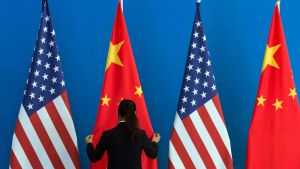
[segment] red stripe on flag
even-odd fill
[[[45,107],[51,119],[54,123],[54,125],[58,133],[62,140],[62,141],[76,168],[79,168],[78,152],[76,147],[71,138],[70,134],[67,130],[53,102],[49,102]]]
[[[175,169],[175,168],[172,162],[170,161],[172,160],[168,160],[168,169]]]
[[[172,133],[171,140],[171,141],[177,153],[185,167],[186,168],[190,169],[191,168],[195,168],[195,167],[190,157],[183,144],[178,135],[177,131],[174,128]]]
[[[13,151],[11,152],[10,165],[11,169],[22,169],[22,168],[18,160],[17,160],[15,155]]]
[[[62,93],[61,96],[70,114],[72,115],[69,103],[68,98],[67,91],[66,91]]]
[[[216,95],[215,98],[214,96],[212,100],[218,112],[224,123],[225,125],[225,122],[222,110],[220,102],[219,95]]]
[[[190,117],[188,115],[183,121],[183,123],[188,133],[194,144],[204,163],[206,167],[207,168],[212,169],[216,168],[216,167],[213,162],[203,142],[192,121]]]
[[[216,128],[214,124],[205,107],[203,106],[202,106],[197,110],[204,124],[212,139],[223,161],[226,166],[227,169],[232,169],[232,159],[223,141]]]
[[[38,157],[29,140],[26,133],[21,125],[19,120],[18,119],[17,124],[15,130],[16,137],[17,137],[27,157],[33,168],[43,168],[41,162],[40,162]]]
[[[30,115],[30,120],[36,131],[38,136],[41,141],[41,142],[47,153],[55,169],[56,168],[64,168],[64,166],[58,154],[55,149],[53,144],[47,133],[47,132],[44,127],[44,126],[41,121],[37,113]]]

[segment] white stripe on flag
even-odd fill
[[[9,169],[11,169],[11,166],[9,164]]]
[[[209,100],[206,104],[205,102],[205,106],[213,122],[225,145],[231,157],[231,149],[230,140],[227,131],[226,127],[223,120],[222,119],[212,100]]]
[[[215,145],[206,128],[204,124],[197,111],[196,109],[190,116],[191,119],[196,129],[204,144],[207,150],[215,165],[217,169],[225,169],[226,167]]]
[[[185,167],[177,153],[176,150],[173,145],[171,141],[169,141],[169,158],[172,163],[174,167],[174,168],[179,169],[185,169]]]
[[[22,104],[21,106],[20,112],[19,114],[19,118],[18,116],[21,125],[23,128],[32,146],[37,155],[37,156],[43,167],[44,168],[51,169],[49,168],[54,168],[45,150],[45,149],[41,143],[41,142],[33,126],[32,125],[30,120]]]
[[[37,112],[39,117],[50,139],[54,146],[54,147],[58,154],[65,167],[66,168],[70,169],[75,167],[62,141],[61,138],[58,133],[45,107],[43,107],[38,111]]]
[[[32,167],[22,147],[18,139],[15,134],[14,132],[12,146],[12,150],[15,155],[16,158],[22,168],[31,169],[32,169]],[[9,167],[11,168],[10,165]]]
[[[76,136],[74,124],[70,113],[67,108],[61,96],[60,96],[53,100],[53,101],[58,112],[62,120],[72,139],[74,144],[76,147],[77,149],[77,136]]]
[[[183,144],[188,153],[196,168],[206,168],[197,150],[183,124],[179,116],[178,117],[178,113],[176,113],[175,121],[174,126],[174,127],[177,132],[177,133]]]

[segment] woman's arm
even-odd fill
[[[100,140],[97,145],[95,149],[92,143],[92,142],[87,143],[87,154],[91,162],[96,162],[102,159],[103,156],[107,148],[107,137],[105,133],[106,132],[104,132],[100,139]]]
[[[146,134],[144,133],[146,132],[143,132],[143,136],[144,142],[143,148],[145,152],[146,156],[147,156],[152,159],[155,159],[157,157],[158,153],[158,146],[157,142],[158,143],[160,139],[160,136],[156,134],[153,137],[152,141],[150,141]]]

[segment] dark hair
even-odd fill
[[[139,128],[139,124],[138,119],[136,115],[136,107],[135,103],[132,100],[124,99],[120,102],[118,109],[118,111],[119,117],[124,118],[126,125],[128,129],[128,130],[132,136],[132,140],[138,139],[137,138],[137,134],[140,130]]]

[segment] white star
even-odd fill
[[[50,47],[54,46],[54,42],[52,41],[49,43]]]
[[[201,73],[201,68],[198,67],[196,70],[197,74]]]
[[[41,60],[39,58],[36,63],[38,64],[36,65],[41,65]]]
[[[43,29],[44,33],[47,32],[48,32],[48,28],[45,26]]]
[[[191,100],[193,101],[191,102],[192,106],[196,105],[196,101],[195,100]]]
[[[193,49],[197,47],[197,44],[193,42],[193,44],[191,45],[193,48]]]
[[[211,61],[209,60],[206,62],[209,67],[211,65]]]
[[[206,77],[210,76],[210,73],[211,72],[207,71],[204,73]]]
[[[47,20],[45,21],[48,22],[50,18],[51,17],[47,16],[43,19]]]
[[[194,59],[194,54],[192,52],[190,56],[189,56],[191,60]]]
[[[55,57],[57,60],[58,62],[60,60],[60,56],[58,54],[57,57]]]
[[[196,24],[197,27],[200,27],[201,26],[201,22],[199,20]]]
[[[41,47],[39,50],[39,53],[40,55],[43,54],[43,50],[44,51]]]
[[[201,94],[202,98],[205,98],[206,97],[206,93],[204,92]]]
[[[55,34],[54,28],[51,33],[53,37]]]
[[[202,53],[203,52],[205,51],[205,47],[202,45],[200,49]]]
[[[191,80],[191,76],[188,75],[185,77],[187,81],[190,81]]]
[[[181,114],[185,113],[185,111],[186,109],[182,107],[180,110]]]
[[[34,88],[37,87],[37,82],[34,81],[32,84],[33,89]]]
[[[57,78],[54,77],[50,80],[54,83],[57,83]]]
[[[198,94],[198,90],[195,89],[192,91],[194,95],[197,95]]]
[[[48,63],[47,63],[43,66],[45,66],[45,69],[49,69],[50,68],[50,64]]]
[[[65,85],[65,81],[63,80],[60,82],[61,84],[63,88]]]
[[[46,86],[43,85],[40,87],[42,91],[45,91],[46,90]]]
[[[31,99],[35,98],[35,93],[31,92],[31,94],[29,95]]]
[[[197,78],[194,80],[195,84],[199,84],[199,79]]]
[[[39,102],[40,102],[44,101],[44,97],[40,95],[39,99],[38,97]]]
[[[46,54],[48,57],[48,58],[52,57],[52,53],[50,51]]]
[[[202,38],[203,41],[206,41],[206,37],[205,34]]]
[[[53,68],[56,73],[59,69],[60,68],[55,65],[55,67]]]
[[[187,86],[185,86],[184,89],[185,92],[189,91],[189,87]]]
[[[193,34],[195,38],[199,37],[199,34],[200,33],[196,32]]]
[[[33,109],[33,105],[29,103],[29,105],[27,106],[29,110]]]
[[[48,79],[48,76],[49,75],[45,74],[42,76],[44,80]]]
[[[216,85],[212,84],[214,85],[211,87],[213,91],[216,90]]]
[[[183,102],[183,103],[187,102],[187,98],[185,96],[181,99]]]
[[[193,65],[189,64],[188,67],[189,70],[192,70],[193,69]]]
[[[36,70],[34,73],[35,77],[39,76],[39,71]]]
[[[203,57],[199,57],[199,60],[198,58],[199,63],[203,62]]]
[[[204,88],[208,87],[208,82],[204,81],[204,83],[202,84]]]
[[[43,37],[41,40],[42,44],[44,44],[46,39]]]
[[[25,89],[23,94],[26,95],[26,91],[27,92]]]
[[[55,94],[55,89],[52,88],[48,91],[52,94],[50,95]]]

